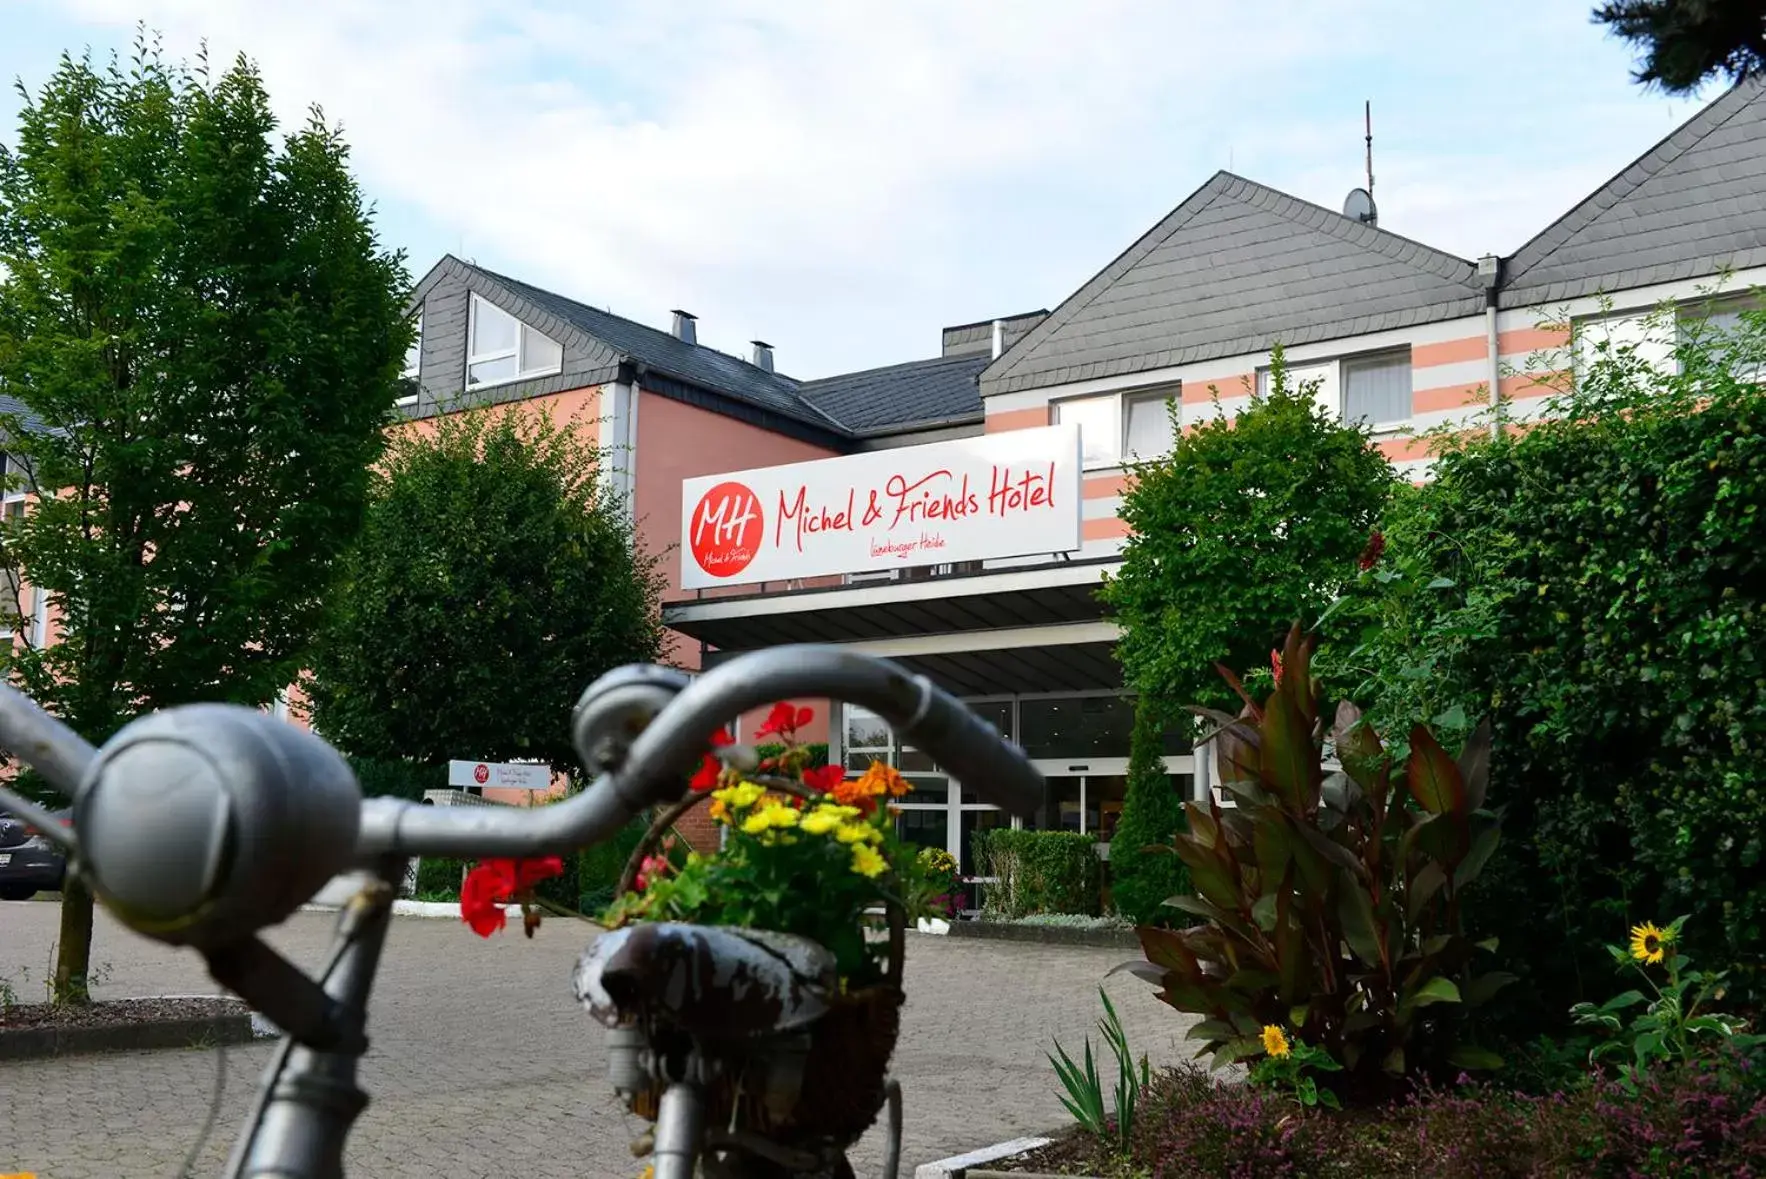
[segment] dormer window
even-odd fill
[[[423,322],[423,313],[420,308],[414,319],[414,335],[406,355],[400,379],[407,389],[397,400],[397,405],[404,406],[415,404],[418,399]]]
[[[562,349],[559,343],[522,323],[501,309],[474,294],[470,297],[468,333],[467,388],[476,388],[552,374],[561,371]]]

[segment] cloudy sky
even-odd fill
[[[415,277],[447,251],[659,327],[676,306],[700,315],[700,341],[738,353],[757,335],[776,345],[781,370],[806,377],[935,355],[940,326],[1053,306],[1223,167],[1333,208],[1363,179],[1362,100],[1373,101],[1376,189],[1383,226],[1467,257],[1513,250],[1708,100],[1669,100],[1630,83],[1630,52],[1588,22],[1592,0],[288,0],[0,0],[0,74],[40,87],[63,49],[111,52],[143,21],[181,58],[206,39],[216,60],[243,53],[257,61],[285,121],[317,102],[344,130],[385,241],[406,251]],[[18,98],[0,93],[0,138],[13,139]]]

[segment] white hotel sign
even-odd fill
[[[1081,461],[1079,427],[1069,424],[690,479],[683,482],[682,585],[699,588],[1078,550],[1082,544]]]

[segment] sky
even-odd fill
[[[140,23],[161,35],[169,57],[252,58],[285,125],[302,121],[315,103],[342,129],[384,245],[404,251],[414,280],[449,253],[665,330],[674,307],[699,316],[699,342],[740,355],[756,337],[774,344],[779,370],[803,379],[938,355],[940,328],[1057,305],[1221,168],[1335,209],[1364,178],[1363,101],[1372,101],[1375,189],[1381,226],[1468,258],[1512,252],[1717,94],[1671,99],[1632,83],[1633,52],[1590,22],[1587,0],[542,0],[0,0],[0,76],[39,89],[63,52],[127,50]],[[0,91],[0,141],[14,141],[20,98]]]

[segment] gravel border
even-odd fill
[[[178,1048],[182,1049],[246,1043],[263,1034],[249,1007],[239,1000],[218,996],[176,996],[100,1001],[84,1007],[52,1007],[43,1003],[10,1007],[0,1025],[0,1062],[40,1059],[76,1054]]]

